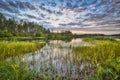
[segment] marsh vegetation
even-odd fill
[[[119,80],[120,78],[120,41],[119,41],[112,39],[107,39],[98,38],[94,39],[85,39],[83,40],[93,44],[93,46],[80,46],[74,49],[75,50],[75,54],[78,60],[79,63],[81,60],[85,60],[83,61],[91,63],[94,67],[94,69],[95,73],[92,75],[90,75],[84,79],[86,80],[90,80],[88,79],[94,80],[92,79],[97,80]]]
[[[26,68],[25,63],[19,62],[20,63],[16,62],[10,61],[9,60],[7,61],[8,58],[19,56],[24,55],[26,53],[34,52],[39,49],[43,47],[44,43],[32,42],[27,42],[11,41],[1,41],[0,44],[0,80],[25,80],[27,79],[32,80],[34,79],[33,75],[33,71],[28,71],[30,70]]]
[[[4,41],[0,42],[1,46],[0,47],[1,54],[0,69],[0,79],[3,80],[8,80],[6,79],[13,80],[27,80],[25,79],[34,80],[62,80],[89,80],[119,80],[120,78],[120,53],[120,41],[118,40],[112,39],[94,38],[83,38],[85,39],[73,40],[70,42],[58,41],[56,40],[48,42],[50,43],[43,44],[36,42],[12,42]]]

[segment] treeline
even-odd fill
[[[71,31],[64,31],[60,33],[51,33],[48,35],[48,39],[55,40],[60,40],[67,41],[71,41],[72,40],[74,36]]]
[[[102,36],[106,36],[103,34],[74,34],[74,38],[80,38],[89,37]]]
[[[106,37],[110,38],[108,37],[113,37],[120,38],[120,34],[112,34],[108,35],[104,34],[74,34],[74,38],[87,38],[85,37],[89,38],[102,37],[102,38]]]
[[[15,36],[19,37],[17,36],[22,37],[30,37],[28,36],[33,37],[45,37],[46,35],[46,34],[50,33],[50,31],[46,29],[39,25],[32,22],[26,22],[22,20],[20,21],[16,21],[14,18],[10,19],[12,18],[6,19],[0,12],[0,37],[11,37]]]
[[[73,37],[73,36],[72,32],[68,31],[64,31],[61,33],[51,33],[49,29],[46,29],[39,25],[32,22],[26,22],[22,20],[18,21],[17,21],[13,18],[6,19],[5,16],[3,16],[0,12],[0,38],[7,37],[18,37],[20,38],[25,37],[29,37],[27,38],[32,37],[43,37],[47,39],[48,40],[56,40],[54,39],[61,40],[66,40],[68,41],[72,39]]]

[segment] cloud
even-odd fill
[[[74,29],[72,28],[91,30],[120,30],[120,1],[118,0],[53,0],[55,1],[51,0],[1,0],[0,3],[0,11],[7,17],[15,17],[15,19],[23,19],[23,20],[36,22],[43,25],[44,27],[49,28],[56,28],[61,29],[59,28],[66,29]]]

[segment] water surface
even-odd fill
[[[34,69],[41,73],[42,74],[46,74],[44,73],[50,74],[54,74],[52,75],[57,76],[76,79],[80,79],[88,74],[90,75],[94,74],[94,66],[92,66],[92,64],[83,60],[79,60],[79,58],[78,57],[74,55],[74,53],[73,49],[78,46],[80,45],[82,46],[86,46],[90,45],[86,42],[83,42],[82,39],[74,39],[70,42],[66,42],[58,40],[50,41],[49,43],[45,43],[47,44],[41,49],[35,52],[34,54],[32,53],[27,54],[22,56],[22,59],[20,56],[20,58],[18,57],[14,58],[16,62],[17,61],[21,61],[25,62],[29,69]]]

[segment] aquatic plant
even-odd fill
[[[42,43],[34,42],[20,42],[16,41],[18,42],[12,41],[4,41],[0,42],[0,60],[4,60],[6,58],[12,56],[10,57],[23,54],[31,52],[34,52],[42,47],[44,45]]]
[[[119,71],[120,65],[120,61],[119,63],[120,57],[119,59],[120,55],[120,41],[119,41],[112,39],[84,39],[84,41],[88,41],[88,42],[93,44],[95,46],[80,46],[74,49],[75,53],[75,55],[79,60],[78,62],[82,60],[86,60],[84,61],[89,62],[96,68],[96,70],[94,74],[98,74],[93,76],[97,76],[100,80],[119,80],[120,76],[120,69]],[[84,80],[88,80],[87,78]],[[92,75],[91,78],[93,77]],[[117,63],[116,61],[117,59]],[[98,80],[97,78],[96,80]]]

